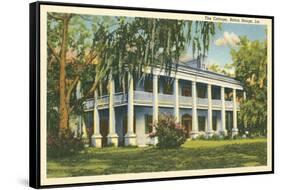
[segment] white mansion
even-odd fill
[[[178,122],[184,126],[190,138],[195,138],[201,135],[205,135],[209,137],[215,134],[222,135],[230,134],[234,135],[238,134],[237,115],[239,111],[239,102],[245,95],[240,82],[230,77],[208,71],[202,67],[200,61],[194,60],[179,64],[177,72],[167,76],[159,70],[155,69],[150,77],[141,82],[134,80],[133,76],[129,77],[127,88],[125,92],[117,89],[115,80],[110,80],[107,94],[96,94],[95,98],[87,100],[84,105],[85,116],[83,120],[80,116],[77,129],[84,134],[86,128],[93,128],[92,144],[96,147],[101,147],[111,143],[117,146],[124,145],[126,146],[131,145],[146,146],[144,145],[155,143],[155,139],[150,138],[149,135],[154,129],[152,123],[158,121],[159,114],[164,113],[173,114]],[[167,77],[173,77],[173,82],[169,85],[165,82]]]

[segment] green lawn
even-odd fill
[[[210,141],[203,140],[187,141],[180,149],[159,149],[154,147],[136,148],[131,148],[121,147],[117,148],[111,147],[99,149],[92,148],[88,148],[84,151],[70,157],[58,159],[48,159],[47,170],[47,174],[48,178],[55,177],[84,176],[120,173],[130,173],[145,172],[164,171],[187,170],[197,169],[220,168],[266,165],[267,160],[266,151],[266,139],[262,138],[258,139],[228,140]]]

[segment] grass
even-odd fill
[[[188,170],[198,169],[225,168],[255,166],[266,165],[267,161],[266,146],[266,138],[259,138],[260,139],[225,140],[213,141],[201,140],[187,141],[181,148],[175,149],[160,149],[153,147],[138,148],[130,147],[121,147],[117,148],[111,147],[99,149],[94,148],[90,148],[66,158],[54,159],[48,158],[47,169],[47,178],[58,177],[84,176],[123,173],[129,173],[148,172],[165,171]]]

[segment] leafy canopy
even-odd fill
[[[105,86],[112,76],[116,83],[124,88],[125,81],[128,79],[128,74],[132,74],[136,79],[140,81],[151,74],[154,68],[159,68],[168,74],[173,70],[176,71],[180,56],[185,52],[188,47],[192,46],[193,56],[203,57],[207,53],[212,36],[214,36],[217,24],[210,22],[164,19],[154,18],[123,17],[82,15],[61,13],[55,13],[49,12],[47,22],[48,68],[48,106],[49,112],[53,112],[54,108],[59,108],[60,128],[66,128],[69,113],[73,111],[80,112],[83,100],[93,96],[96,90],[100,92],[99,86]],[[77,96],[74,89],[78,83],[80,81],[84,97]]]
[[[232,49],[231,53],[235,68],[236,68],[236,79],[244,82],[244,89],[247,95],[247,99],[243,101],[240,107],[241,113],[240,115],[242,120],[246,122],[249,127],[249,130],[254,133],[264,134],[266,133],[267,111],[267,45],[266,41],[249,41],[246,37],[242,37],[238,49]]]
[[[128,73],[133,73],[139,78],[145,77],[147,73],[142,72],[145,69],[151,69],[158,67],[169,73],[174,68],[176,68],[179,58],[191,44],[195,56],[202,56],[207,53],[212,36],[215,34],[216,25],[210,22],[192,21],[164,19],[123,17],[96,16],[84,15],[77,15],[73,14],[69,23],[68,57],[67,74],[67,79],[71,80],[76,76],[80,76],[85,91],[92,95],[94,90],[97,88],[97,84],[101,82],[106,82],[111,74],[115,77],[118,77],[122,82]],[[61,40],[61,21],[49,15],[48,20],[48,41],[59,53]],[[56,12],[51,15],[61,15]],[[92,86],[87,86],[90,82]]]

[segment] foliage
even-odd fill
[[[225,139],[224,138],[224,136],[216,134],[214,134],[209,138],[207,139],[210,140],[216,140],[214,141],[219,140]]]
[[[113,147],[98,149],[94,148],[90,148],[80,152],[70,157],[66,157],[58,159],[52,158],[47,161],[47,177],[64,177],[87,176],[113,174],[128,173],[153,172],[168,171],[194,170],[203,169],[228,168],[259,166],[265,166],[267,163],[267,144],[265,138],[260,138],[258,139],[226,140],[216,141],[202,141],[196,140],[187,142],[179,148],[175,149],[159,149],[151,147],[140,148],[140,147],[133,148],[121,147]]]
[[[57,110],[52,107],[48,108],[47,109],[47,133],[51,135],[54,135],[58,134],[58,129],[59,119],[59,115],[57,111]]]
[[[235,76],[233,64],[226,64],[222,67],[218,64],[215,63],[208,65],[208,70],[211,71],[222,74],[232,77],[234,77]]]
[[[266,41],[263,42],[259,41],[250,41],[245,37],[241,37],[240,43],[238,49],[232,49],[231,53],[235,68],[236,68],[236,79],[244,82],[244,89],[246,93],[247,98],[241,102],[240,109],[240,114],[241,120],[246,122],[248,127],[249,132],[253,135],[255,134],[264,135],[266,134],[267,118],[267,45]]]
[[[61,158],[65,157],[70,156],[77,153],[83,149],[84,147],[84,145],[81,139],[75,138],[74,139],[74,135],[69,129],[68,132],[64,133],[64,136],[59,136],[55,134],[48,134],[47,137],[47,157],[50,158]]]
[[[207,137],[206,135],[200,135],[195,139],[192,140],[199,141],[218,141],[231,140],[242,139],[242,135],[238,134],[240,135],[231,136],[233,135],[230,133],[229,133],[226,135],[213,134],[211,137]]]
[[[180,54],[191,45],[194,56],[203,57],[209,49],[209,44],[216,31],[216,24],[211,22],[148,18],[116,17],[83,15],[60,13],[53,13],[49,12],[47,22],[48,68],[48,90],[52,96],[48,100],[53,106],[58,108],[59,112],[59,131],[64,132],[68,127],[69,113],[74,112],[81,111],[81,102],[87,98],[94,96],[94,91],[102,91],[97,87],[101,84],[106,85],[111,77],[119,80],[123,87],[128,74],[132,74],[141,79],[145,78],[156,67],[162,69],[168,73],[176,69]],[[84,94],[79,97],[73,92],[79,81],[81,82],[81,90]],[[143,70],[150,70],[150,72],[143,72]]]
[[[197,22],[177,20],[144,18],[131,18],[119,17],[116,19],[117,25],[116,29],[100,27],[94,37],[95,50],[102,53],[99,53],[100,62],[97,66],[96,82],[103,80],[108,80],[109,76],[112,74],[114,78],[119,78],[119,81],[124,81],[128,73],[133,74],[135,78],[143,79],[151,74],[153,69],[157,67],[161,69],[168,74],[173,70],[177,69],[179,57],[189,45],[191,45],[195,56],[203,57],[208,50],[210,41],[215,32],[216,25],[214,23],[204,22]],[[149,72],[142,72],[145,70]]]
[[[158,137],[158,142],[157,146],[160,148],[177,148],[181,146],[186,140],[186,133],[183,127],[180,125],[176,123],[174,116],[166,114],[164,114],[159,116],[159,120],[155,126],[156,132],[151,136],[154,137]]]

